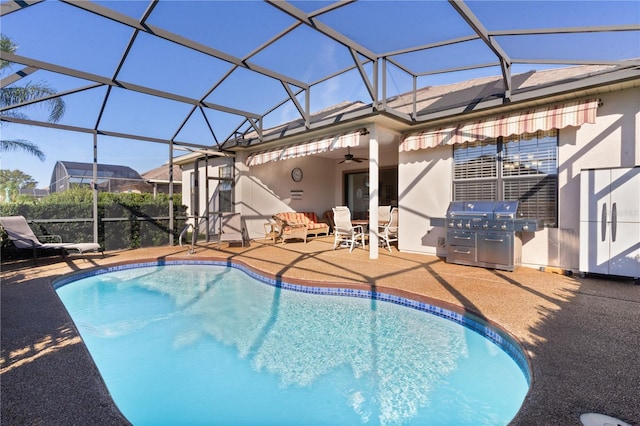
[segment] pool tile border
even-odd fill
[[[242,264],[224,260],[170,260],[168,261],[154,261],[116,265],[65,276],[54,280],[53,287],[57,289],[72,282],[97,275],[136,268],[175,265],[202,265],[232,267],[240,270],[255,279],[268,285],[294,291],[313,294],[354,297],[378,300],[396,304],[428,313],[452,321],[469,329],[483,336],[494,343],[509,355],[516,363],[524,375],[528,385],[531,386],[531,375],[527,358],[520,346],[511,336],[493,327],[483,320],[470,314],[462,314],[435,305],[381,292],[360,289],[329,287],[320,287],[290,283],[282,280],[267,277]]]

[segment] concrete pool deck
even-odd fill
[[[582,413],[601,413],[635,425],[640,423],[640,287],[629,280],[558,275],[523,267],[511,272],[447,264],[437,257],[380,250],[379,260],[368,260],[368,251],[356,249],[351,253],[346,249],[332,250],[332,238],[316,238],[306,243],[273,244],[256,239],[249,247],[227,247],[217,250],[217,243],[197,245],[194,255],[185,247],[162,247],[105,253],[104,259],[99,254],[39,259],[35,266],[32,260],[3,262],[1,274],[1,356],[0,361],[1,419],[3,424],[128,424],[113,403],[99,373],[51,284],[57,277],[91,268],[144,260],[196,259],[231,259],[269,275],[295,282],[309,281],[315,285],[348,285],[413,296],[419,300],[438,300],[442,305],[472,312],[501,327],[517,339],[529,357],[533,378],[531,390],[512,425],[579,425]]]

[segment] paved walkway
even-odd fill
[[[350,253],[345,248],[333,251],[331,238],[319,238],[306,243],[274,244],[258,241],[245,248],[223,246],[221,251],[215,250],[216,244],[198,246],[195,254],[189,255],[185,247],[166,247],[106,253],[106,258],[91,254],[80,257],[40,259],[36,266],[33,261],[2,263],[1,280],[1,356],[0,363],[2,424],[127,424],[114,405],[91,358],[51,285],[52,280],[60,276],[89,268],[142,259],[214,258],[233,259],[272,276],[283,277],[290,281],[309,281],[316,285],[353,285],[406,295],[422,300],[436,300],[442,305],[470,311],[498,325],[518,339],[528,355],[532,366],[534,384],[513,425],[580,425],[579,415],[590,412],[601,413],[640,426],[640,287],[630,281],[569,277],[521,267],[513,273],[448,264],[435,257],[381,250],[379,260],[369,260],[367,251],[357,249]]]

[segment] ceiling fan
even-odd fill
[[[348,151],[345,155],[343,160],[338,163],[339,164],[345,163],[348,164],[352,162],[356,162],[359,163],[363,161],[367,160],[367,158],[364,158],[354,157],[354,155],[350,153],[350,147],[348,147]]]

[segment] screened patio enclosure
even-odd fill
[[[146,183],[139,173],[128,166],[96,164],[96,171],[97,179],[94,179],[94,175],[93,164],[67,161],[58,161],[55,166],[52,175],[49,187],[51,193],[59,192],[63,192],[75,186],[81,186],[90,187],[95,181],[98,191],[115,192],[151,192],[152,186]]]
[[[122,158],[116,162],[143,171],[136,162],[130,146],[143,143],[164,151],[171,172],[174,157],[195,151],[214,157],[240,155],[242,163],[251,154],[339,135],[363,127],[372,130],[367,155],[372,176],[378,172],[374,163],[379,155],[376,127],[392,122],[401,134],[418,134],[425,128],[454,117],[471,117],[486,110],[532,101],[551,92],[520,90],[514,75],[575,65],[595,65],[620,67],[616,79],[637,78],[640,54],[640,6],[634,1],[543,2],[383,1],[299,2],[295,1],[233,2],[201,1],[26,1],[0,2],[3,35],[11,38],[19,48],[3,53],[2,92],[44,81],[56,91],[31,100],[2,102],[3,138],[30,139],[42,146],[54,162],[63,142],[39,140],[37,133],[28,133],[35,127],[65,132],[86,143],[86,150],[95,163],[105,162],[101,158]],[[461,91],[459,100],[444,104],[436,97],[419,104],[421,89],[491,76],[499,76],[490,92]],[[49,122],[47,108],[32,108],[53,99],[63,99],[67,110],[58,122]],[[312,155],[338,161],[345,153],[343,149],[327,150]],[[590,78],[590,86],[608,83],[606,73]],[[372,205],[379,202],[376,193],[368,197]],[[330,114],[339,105],[341,114]]]

